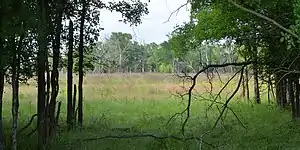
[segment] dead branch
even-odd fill
[[[34,133],[37,131],[38,127],[38,125],[36,128],[26,135],[29,137]]]
[[[240,87],[242,81],[244,69],[244,67],[243,67],[241,72],[240,74],[240,78],[237,86],[235,90],[231,95],[226,101],[224,105],[223,106],[222,112],[221,112],[214,125],[213,128],[214,129],[217,125],[220,119],[223,115],[225,111],[227,108],[227,106],[231,100],[235,95],[238,91]]]
[[[77,142],[79,141],[88,142],[97,140],[110,139],[122,139],[139,138],[146,138],[148,137],[153,138],[157,140],[161,140],[172,139],[180,141],[184,141],[195,140],[195,139],[202,142],[203,143],[208,145],[212,147],[213,148],[217,147],[209,143],[204,141],[203,138],[196,137],[182,138],[175,136],[171,135],[162,137],[151,134],[137,134],[135,135],[130,135],[114,136],[107,136],[91,138],[83,139],[78,139]]]
[[[207,108],[206,112],[207,114],[207,112],[213,105],[217,99],[217,98],[221,96],[221,94],[229,84],[236,76],[239,72],[241,72],[242,69],[241,69],[235,73],[226,83],[218,93],[215,97],[213,101],[209,107]]]
[[[34,114],[34,116],[33,114],[30,120],[27,124],[28,125],[26,125],[17,133],[19,134],[28,128],[32,123],[34,119],[34,118],[38,116],[38,114]]]
[[[171,18],[174,14],[178,14],[178,13],[180,10],[181,9],[186,6],[188,5],[189,1],[189,0],[187,2],[181,5],[175,10],[172,12],[171,13],[168,18],[167,21],[166,21],[163,23],[169,22]]]
[[[231,107],[227,106],[227,109],[231,111],[236,118],[240,125],[243,126],[244,129],[247,130],[246,126],[245,126],[237,115]],[[216,104],[219,104],[224,105],[225,103],[209,99],[202,96],[198,96],[202,98],[202,100],[204,100],[212,102]],[[208,118],[207,111],[206,113],[206,118]],[[222,111],[218,112],[221,113],[221,112]]]
[[[205,71],[210,68],[217,68],[231,66],[243,66],[243,68],[248,65],[254,62],[252,61],[246,61],[248,62],[233,63],[215,64],[207,65],[207,66],[203,68],[192,77],[192,84],[188,91],[188,102],[186,107],[180,114],[186,113],[186,117],[182,125],[181,133],[184,135],[185,126],[189,119],[190,115],[190,111],[192,96],[192,92],[196,85],[197,81],[196,81],[198,76]],[[228,106],[227,105],[231,99],[237,91],[238,89],[234,92],[233,96],[226,101],[228,103],[224,106]],[[238,87],[240,86],[240,80]],[[241,78],[242,80],[242,77]],[[226,110],[226,107],[225,108]],[[218,120],[217,121],[218,123]]]

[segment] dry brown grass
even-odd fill
[[[84,79],[84,100],[125,100],[123,99],[131,100],[160,100],[169,99],[172,95],[180,93],[185,93],[188,89],[191,84],[189,81],[184,82],[173,74],[147,73],[141,73],[123,74],[117,73],[119,74],[88,74]],[[32,101],[32,102],[36,101],[37,88],[36,87],[36,81],[30,80],[31,85],[20,85],[20,100]],[[197,81],[197,85],[194,90],[195,93],[202,94],[207,93],[210,89],[210,83],[205,75],[200,75]],[[62,73],[60,83],[60,90],[59,99],[61,100],[65,99],[66,93],[66,78]],[[219,78],[216,75],[212,82],[213,88],[213,93],[216,93],[223,87],[224,83],[220,82]],[[224,93],[231,93],[236,85],[236,80],[225,89]],[[6,86],[5,91],[5,98],[9,98],[11,95],[11,88],[8,86]],[[220,76],[225,83],[231,76],[228,74]],[[74,77],[74,83],[77,83],[77,77]]]

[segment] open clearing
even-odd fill
[[[106,136],[125,136],[149,134],[161,137],[172,135],[182,138],[182,134],[179,133],[181,129],[181,123],[185,116],[179,117],[167,124],[170,117],[174,114],[185,109],[186,101],[186,97],[183,101],[174,95],[183,89],[179,86],[183,84],[179,80],[175,80],[170,74],[133,74],[129,75],[115,74],[107,75],[89,75],[85,78],[84,85],[84,127],[81,129],[75,129],[69,132],[62,130],[64,132],[58,132],[59,136],[50,149],[58,150],[62,149],[83,150],[115,150],[172,149],[176,150],[187,149],[195,150],[200,148],[209,149],[296,149],[300,147],[300,138],[299,125],[291,121],[291,117],[288,111],[279,110],[272,105],[265,102],[254,107],[252,103],[246,101],[237,94],[236,98],[231,101],[230,106],[235,112],[246,127],[245,130],[229,110],[226,114],[226,118],[220,122],[216,129],[208,134],[219,114],[215,106],[206,114],[206,109],[210,103],[202,99],[194,99],[192,105],[191,116],[185,128],[185,134],[186,138],[195,137],[201,138],[204,133],[203,140],[205,143],[209,143],[219,148],[214,148],[198,140],[194,139],[186,141],[180,141],[173,139],[155,139],[151,137],[113,138],[109,138],[97,139]],[[22,85],[20,89],[20,116],[19,129],[25,125],[36,111],[36,88],[34,83],[28,86]],[[35,122],[28,129],[21,133],[20,149],[29,150],[36,146],[36,135],[27,136],[35,127]],[[11,121],[7,119],[11,114],[11,99],[10,88],[7,86],[4,98],[4,120],[6,125],[10,125]],[[62,102],[61,118],[65,121],[66,103],[66,95],[65,80],[61,80],[61,84],[59,98]],[[208,84],[204,76],[198,80],[198,84],[195,92],[199,94],[203,93],[207,90]],[[215,92],[221,88],[222,83],[216,78],[213,82]],[[223,98],[234,89],[235,85],[233,82],[222,96]],[[5,127],[6,138],[6,142],[9,142],[10,128]],[[66,122],[60,121],[60,129],[66,128]],[[223,75],[222,78],[226,79],[230,75]]]

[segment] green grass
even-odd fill
[[[117,150],[172,149],[176,150],[189,149],[199,149],[200,141],[192,140],[183,142],[172,139],[162,140],[157,140],[148,137],[142,138],[118,139],[103,139],[91,141],[83,141],[87,139],[108,136],[117,136],[143,134],[147,133],[162,136],[175,135],[181,137],[179,133],[181,129],[181,117],[179,117],[168,124],[166,124],[170,117],[174,114],[181,111],[185,108],[186,102],[170,94],[181,90],[178,85],[179,82],[171,78],[165,78],[166,75],[154,74],[149,74],[143,75],[139,74],[127,75],[114,74],[109,76],[99,75],[90,75],[86,77],[84,88],[84,127],[81,129],[75,129],[70,132],[66,132],[65,118],[66,110],[65,95],[66,97],[65,81],[61,81],[61,92],[58,99],[63,101],[61,114],[60,127],[56,138],[53,142],[50,149],[57,150],[63,149],[82,150],[102,150],[106,149]],[[241,121],[247,128],[247,130],[243,128],[232,113],[228,111],[224,120],[220,122],[216,129],[209,133],[203,136],[203,140],[216,146],[220,149],[300,149],[300,135],[298,123],[292,122],[289,111],[280,110],[269,104],[253,105],[239,97],[240,92],[237,97],[230,102],[230,106],[235,112]],[[205,115],[209,104],[206,100],[194,100],[192,106],[190,119],[185,128],[185,137],[199,137],[211,129],[214,124],[218,114],[216,107],[207,112],[208,116]],[[20,118],[19,127],[23,127],[36,111],[36,90],[33,84],[29,86],[22,86],[20,93]],[[4,113],[6,143],[9,147],[11,116],[10,89],[6,87]],[[19,149],[30,150],[36,146],[36,138],[34,133],[30,138],[25,135],[35,128],[33,124],[29,129],[23,132],[19,137]],[[203,85],[208,85],[204,78],[200,76],[199,84],[195,92],[201,93],[206,90]],[[220,88],[222,84],[215,80],[214,85],[215,91]],[[216,149],[205,144],[201,144],[203,149]],[[227,90],[228,93],[232,92],[235,85],[234,82]],[[227,94],[222,95],[224,98]]]

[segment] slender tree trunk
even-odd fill
[[[54,135],[57,124],[55,119],[56,117],[55,116],[56,100],[58,95],[59,89],[59,72],[58,72],[60,53],[60,44],[61,46],[60,39],[62,27],[62,18],[64,6],[64,2],[63,4],[62,0],[59,0],[59,2],[57,2],[57,12],[56,21],[55,36],[53,48],[53,65],[51,77],[51,96],[49,108],[49,116],[50,122],[49,135],[52,137]]]
[[[282,79],[282,86],[281,84],[282,88],[281,92],[282,96],[282,100],[283,104],[282,102],[283,106],[281,107],[285,108],[287,105],[287,78],[283,78],[285,79]]]
[[[74,84],[74,88],[73,103],[72,107],[73,109],[72,108],[73,113],[72,111],[73,115],[73,122],[74,124],[73,125],[77,124],[76,123],[76,118],[77,114],[76,111],[77,113],[76,105],[77,89],[76,84]]]
[[[246,66],[245,71],[245,75],[246,89],[246,97],[248,101],[250,100],[250,96],[249,85],[249,78],[248,69]]]
[[[17,150],[17,131],[18,119],[19,101],[19,66],[20,68],[19,52],[21,51],[22,43],[24,36],[21,36],[17,47],[14,46],[13,52],[12,69],[12,115],[13,119],[12,128],[12,150]],[[15,40],[14,38],[13,40]]]
[[[4,148],[4,136],[3,127],[3,123],[2,119],[3,119],[2,115],[2,111],[3,105],[2,107],[3,101],[4,85],[5,74],[4,65],[5,67],[4,56],[4,46],[3,46],[4,44],[0,33],[0,150],[3,150]],[[2,23],[2,18],[1,9],[0,12],[0,20]],[[0,30],[2,25],[0,22]]]
[[[80,126],[82,126],[83,120],[83,87],[82,89],[83,83],[83,51],[84,47],[83,43],[84,41],[83,37],[84,31],[84,26],[86,10],[86,1],[84,0],[82,0],[82,9],[81,13],[80,28],[80,35],[79,52],[79,74],[78,91],[79,96],[78,103],[78,122]]]
[[[47,16],[48,8],[48,0],[39,0],[39,15],[40,13],[39,21],[40,21],[38,29],[38,38],[39,48],[37,54],[37,66],[38,86],[38,105],[37,109],[38,113],[38,142],[38,149],[44,149],[46,144],[47,138],[46,130],[44,129],[47,129],[47,125],[45,123],[46,116],[45,107],[46,102],[45,91],[45,72],[46,68],[45,64],[46,60],[47,44],[48,44],[47,35],[47,27],[48,25],[47,20],[48,14]]]
[[[72,104],[72,98],[73,78],[73,41],[74,43],[73,34],[73,24],[71,19],[68,20],[70,20],[69,25],[69,39],[68,60],[68,67],[67,88],[67,123],[69,127],[69,130],[72,126],[73,128],[73,122],[74,118],[73,114],[73,109],[75,109]]]
[[[254,55],[253,71],[254,77],[254,90],[255,102],[258,104],[262,103],[261,102],[259,88],[258,73],[257,56],[257,47],[254,47],[255,54]]]
[[[279,83],[280,79],[280,76],[278,72],[276,75],[275,73],[275,82],[276,88],[275,86],[276,90],[276,101],[278,106],[282,106],[281,103],[281,93],[280,95],[281,91],[280,81]]]
[[[300,89],[299,78],[298,76],[295,80],[296,87],[295,98],[295,103],[296,101],[295,105],[296,111],[296,116],[299,117],[300,117],[300,96],[299,98],[300,94]]]
[[[246,83],[244,82],[246,82],[245,78],[245,74],[243,74],[242,81],[242,97],[245,98],[246,92]]]
[[[268,90],[268,94],[267,92],[268,96],[268,102],[270,105],[271,101],[271,96],[270,98],[271,88],[272,87],[271,84],[272,84],[271,80],[271,76],[269,74],[268,77],[268,84],[267,82]]]
[[[293,80],[293,76],[290,76],[288,79],[288,86],[289,102],[291,103],[292,107],[292,118],[294,119],[296,116],[295,99],[294,92],[294,88],[293,84],[295,80]]]
[[[285,107],[287,102],[286,97],[286,78],[284,78],[282,73],[278,73],[275,75],[276,91],[276,97],[277,105],[281,107],[282,108],[284,108]]]

